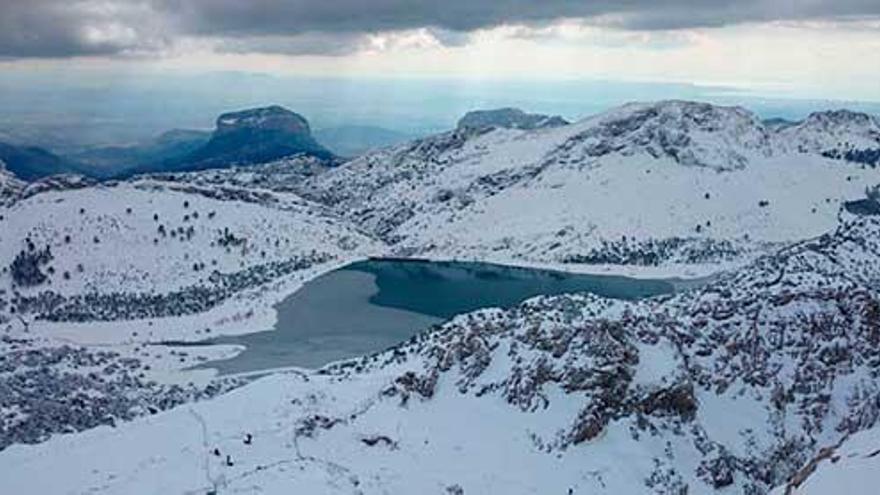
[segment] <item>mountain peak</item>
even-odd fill
[[[652,103],[633,103],[625,105],[579,123],[584,130],[571,138],[565,152],[571,155],[573,144],[580,143],[584,155],[593,158],[615,152],[625,154],[646,153],[655,158],[667,157],[683,165],[707,167],[721,170],[742,168],[755,156],[768,156],[772,153],[768,131],[754,114],[740,107],[719,106],[707,103],[679,100],[668,100]]]
[[[302,116],[279,105],[271,105],[271,106],[255,108],[221,114],[217,119],[215,134],[221,134],[247,128],[266,130],[274,130],[297,134],[310,135],[311,131],[307,120]]]
[[[868,126],[877,125],[876,120],[870,115],[866,113],[844,109],[837,109],[835,110],[819,111],[810,113],[808,117],[804,120],[804,125],[851,125]]]
[[[804,121],[796,125],[780,130],[779,135],[781,145],[787,150],[802,153],[817,153],[829,158],[872,166],[880,165],[880,121],[868,114],[849,110],[831,110],[811,113]]]
[[[186,169],[191,170],[263,163],[298,154],[303,154],[323,159],[332,158],[332,153],[318,143],[312,136],[308,122],[303,116],[278,105],[267,106],[222,114],[217,118],[216,127],[209,141],[185,159]]]
[[[531,114],[517,108],[505,107],[503,108],[471,111],[465,114],[457,123],[457,129],[478,129],[490,127],[497,127],[528,130],[562,126],[570,124],[560,116],[551,116],[540,114]]]

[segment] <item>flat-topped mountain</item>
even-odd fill
[[[307,120],[298,114],[279,106],[272,106],[222,114],[217,118],[215,130],[210,140],[202,147],[186,157],[185,161],[198,168],[208,168],[214,165],[263,163],[297,154],[302,154],[325,158],[333,157],[330,152],[314,140]]]
[[[156,172],[183,172],[264,163],[270,162],[295,155],[302,155],[328,160],[333,158],[333,154],[314,139],[307,121],[304,117],[280,106],[275,105],[267,107],[257,108],[234,112],[224,113],[217,118],[215,128],[208,141],[187,154],[159,162],[137,167],[126,175]]]
[[[457,129],[480,129],[494,127],[528,130],[563,126],[569,123],[561,117],[527,113],[519,109],[510,107],[496,109],[471,111],[466,114],[458,121]]]

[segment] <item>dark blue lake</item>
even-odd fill
[[[259,371],[292,366],[314,368],[334,361],[373,353],[390,347],[429,327],[457,314],[487,307],[511,307],[533,296],[580,292],[588,292],[617,299],[636,299],[675,292],[676,284],[671,280],[638,279],[619,276],[573,274],[555,271],[512,267],[474,262],[434,262],[415,260],[370,260],[354,263],[316,278],[277,305],[278,320],[274,330],[238,336],[213,339],[209,343],[245,345],[246,351],[230,359],[208,363],[204,367],[216,368],[223,374]]]

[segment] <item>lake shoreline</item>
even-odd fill
[[[455,315],[489,307],[510,308],[533,296],[588,292],[615,299],[637,299],[675,293],[680,290],[679,280],[643,279],[611,274],[580,274],[551,269],[504,265],[479,261],[431,261],[417,258],[371,257],[350,263],[309,280],[274,306],[277,313],[276,323],[271,329],[234,336],[222,336],[190,344],[240,346],[243,350],[232,358],[204,363],[197,368],[211,368],[222,374],[258,373],[263,370],[293,368],[315,369],[332,362],[369,355],[391,347]]]

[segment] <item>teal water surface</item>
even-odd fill
[[[389,348],[428,328],[457,314],[487,307],[511,307],[533,296],[580,292],[589,292],[616,299],[636,299],[675,292],[674,282],[667,280],[637,279],[619,276],[571,274],[562,272],[470,262],[435,262],[416,260],[369,260],[351,264],[312,280],[277,305],[278,320],[274,330],[233,337],[221,337],[205,343],[239,344],[247,347],[242,353],[230,359],[207,363],[205,367],[217,368],[223,374],[261,371],[292,366],[314,368],[333,361],[366,355]]]

